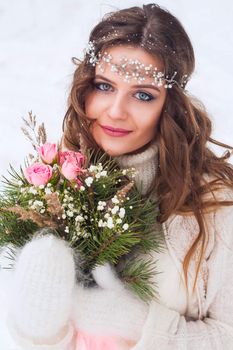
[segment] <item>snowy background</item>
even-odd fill
[[[151,1],[122,0],[118,1],[102,0],[87,1],[83,0],[0,0],[0,120],[1,124],[0,149],[0,174],[6,173],[9,162],[18,167],[30,149],[30,145],[21,132],[22,120],[31,109],[37,116],[38,120],[46,123],[50,141],[56,142],[61,134],[61,126],[66,107],[66,103],[74,67],[70,60],[72,56],[82,57],[84,48],[88,40],[89,31],[100,19],[104,13],[120,8],[136,5],[141,5]],[[188,86],[188,90],[204,102],[214,121],[214,136],[224,142],[232,143],[233,122],[232,111],[233,91],[232,87],[233,71],[233,3],[229,0],[188,0],[162,0],[157,3],[167,8],[181,20],[192,40],[196,54],[196,71]]]
[[[88,40],[89,31],[101,18],[105,13],[121,8],[148,3],[153,1],[119,0],[121,1],[99,0],[0,0],[0,120],[1,124],[0,145],[0,174],[5,174],[10,162],[13,166],[18,167],[30,149],[30,145],[21,133],[22,119],[31,109],[37,116],[38,120],[46,123],[50,141],[56,142],[61,134],[61,126],[66,107],[66,102],[74,68],[70,60],[72,56],[82,57],[84,48]],[[192,80],[188,83],[188,90],[203,101],[212,117],[214,125],[214,137],[223,142],[232,144],[233,122],[232,112],[233,90],[232,86],[233,74],[233,2],[229,0],[161,0],[156,2],[167,8],[180,19],[192,40],[196,55],[196,70]],[[12,342],[7,340],[5,327],[0,324],[0,350],[16,350],[17,348]],[[0,302],[4,300],[0,289]],[[218,153],[222,153],[221,148]],[[1,306],[1,316],[3,311]]]

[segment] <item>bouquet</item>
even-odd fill
[[[30,154],[26,159],[24,167],[17,171],[11,166],[9,172],[11,178],[3,178],[4,187],[0,196],[0,245],[22,246],[36,234],[43,234],[44,229],[67,241],[81,259],[81,264],[85,276],[89,276],[89,272],[97,265],[108,262],[115,266],[121,278],[144,300],[151,298],[155,295],[155,289],[151,279],[155,272],[155,266],[150,259],[144,260],[139,259],[140,254],[146,254],[153,250],[158,251],[162,248],[163,242],[161,231],[155,228],[155,220],[158,213],[157,204],[149,198],[142,198],[134,183],[135,169],[120,169],[116,161],[102,152],[92,151],[86,148],[80,136],[80,152],[62,150],[54,143],[48,143],[44,124],[37,126],[36,117],[29,113],[29,119],[24,121],[27,125],[23,129],[24,134],[29,138],[35,151],[34,155]],[[86,283],[90,282],[87,277]]]

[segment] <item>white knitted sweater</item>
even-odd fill
[[[151,302],[142,330],[140,338],[131,349],[136,350],[205,350],[233,350],[233,344],[233,224],[233,206],[222,208],[205,215],[205,224],[209,234],[209,239],[197,281],[197,288],[192,292],[193,283],[195,278],[197,254],[191,261],[188,279],[188,292],[185,287],[182,262],[189,248],[198,234],[198,226],[194,216],[187,216],[173,215],[163,226],[167,249],[162,253],[154,253],[154,257],[157,261],[158,270],[162,272],[154,277],[158,287],[159,299]],[[156,174],[157,168],[157,145],[153,144],[143,152],[132,156],[122,156],[118,158],[119,164],[123,167],[133,166],[138,170],[137,183],[143,193],[146,194]],[[71,343],[70,328],[68,327],[67,333],[52,344],[29,346],[27,340],[22,339],[21,343],[24,349],[55,350],[75,349],[75,343]],[[233,200],[233,192],[222,188],[216,195],[223,200]],[[18,334],[17,339],[21,339]]]
[[[181,350],[228,350],[233,349],[233,255],[233,206],[222,208],[205,215],[205,224],[209,235],[209,239],[197,281],[197,288],[192,292],[193,285],[195,278],[196,266],[200,246],[190,264],[188,279],[188,294],[185,287],[182,263],[185,256],[198,234],[198,225],[194,216],[187,216],[173,215],[163,225],[167,248],[165,253],[154,254],[160,274],[155,276],[155,280],[158,284],[160,297],[158,301],[152,302],[143,330],[141,339],[131,350],[170,350],[174,349]],[[151,148],[144,152],[145,158],[138,155],[138,161],[142,164],[136,166],[140,171],[144,187],[150,186],[151,174],[155,169],[151,164],[150,153]],[[233,201],[233,192],[223,188],[215,195],[220,199]],[[131,158],[124,159],[124,166],[131,165]]]

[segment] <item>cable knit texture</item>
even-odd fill
[[[198,284],[196,296],[197,300],[196,305],[191,311],[196,317],[189,317],[187,313],[182,314],[175,308],[171,309],[164,305],[153,302],[150,307],[150,311],[143,329],[143,335],[133,350],[158,349],[170,350],[174,349],[195,350],[228,350],[233,349],[233,278],[232,274],[233,262],[233,212],[232,207],[219,209],[214,215],[208,214],[207,219],[209,219],[209,232],[213,239],[210,239],[208,247],[198,279]],[[174,262],[179,266],[179,261],[184,255],[186,250],[181,239],[174,238],[175,232],[179,232],[182,238],[188,231],[190,234],[190,244],[192,237],[190,229],[188,230],[185,222],[188,218],[175,217],[170,225],[166,233],[166,237],[170,252],[174,258]],[[189,276],[193,283],[195,273],[193,261]],[[233,200],[233,194],[228,192],[224,198]],[[189,218],[188,226],[190,227],[192,220],[194,224],[194,218]],[[177,294],[172,294],[175,300],[179,299]]]
[[[162,274],[155,276],[160,296],[158,300],[151,303],[149,312],[143,328],[142,336],[135,346],[129,349],[136,350],[171,350],[175,349],[180,350],[228,350],[233,349],[233,276],[232,272],[233,266],[233,206],[221,208],[215,211],[205,214],[205,226],[209,235],[209,239],[198,277],[196,290],[192,292],[198,258],[201,246],[199,245],[195,255],[191,260],[189,275],[188,293],[186,293],[182,263],[185,256],[198,234],[198,225],[194,216],[173,215],[163,225],[167,248],[166,252],[153,254]],[[233,200],[233,191],[223,188],[215,193],[219,200]],[[143,178],[143,183],[146,184],[146,173],[142,169],[149,169],[144,165],[145,160],[141,157],[143,166],[139,166],[140,174]],[[124,162],[124,167],[131,163]],[[148,167],[151,160],[148,158]],[[151,181],[149,176],[148,185]],[[151,171],[154,172],[154,166]]]
[[[180,350],[228,350],[233,349],[233,276],[232,272],[233,266],[233,206],[220,208],[205,215],[205,226],[209,235],[209,239],[198,277],[196,290],[192,292],[195,277],[197,262],[201,247],[200,243],[190,264],[189,275],[188,293],[186,293],[182,263],[185,256],[198,234],[198,224],[194,216],[172,215],[163,226],[167,249],[165,253],[155,253],[154,256],[161,273],[155,277],[160,295],[158,300],[151,303],[150,308],[141,338],[134,347],[129,348],[133,350],[154,350],[158,349],[169,350],[175,349]],[[151,163],[151,156],[156,148],[154,144],[142,154],[135,155],[131,157],[127,156],[120,157],[120,165],[124,167],[133,166],[139,171],[136,181],[143,184],[142,189],[143,193],[147,192],[154,179],[146,174],[156,174],[156,169]],[[233,200],[233,191],[223,188],[214,194],[221,200]],[[205,179],[210,180],[207,174]],[[171,294],[171,285],[173,289]]]
[[[154,141],[145,151],[131,155],[123,155],[115,158],[122,169],[130,168],[134,167],[136,171],[135,182],[138,189],[143,195],[147,194],[155,178],[157,172],[158,166],[158,144]]]

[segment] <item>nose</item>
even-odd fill
[[[112,99],[110,102],[107,112],[110,119],[126,119],[128,115],[127,110],[127,104],[125,100],[123,95],[119,94],[116,94]]]

